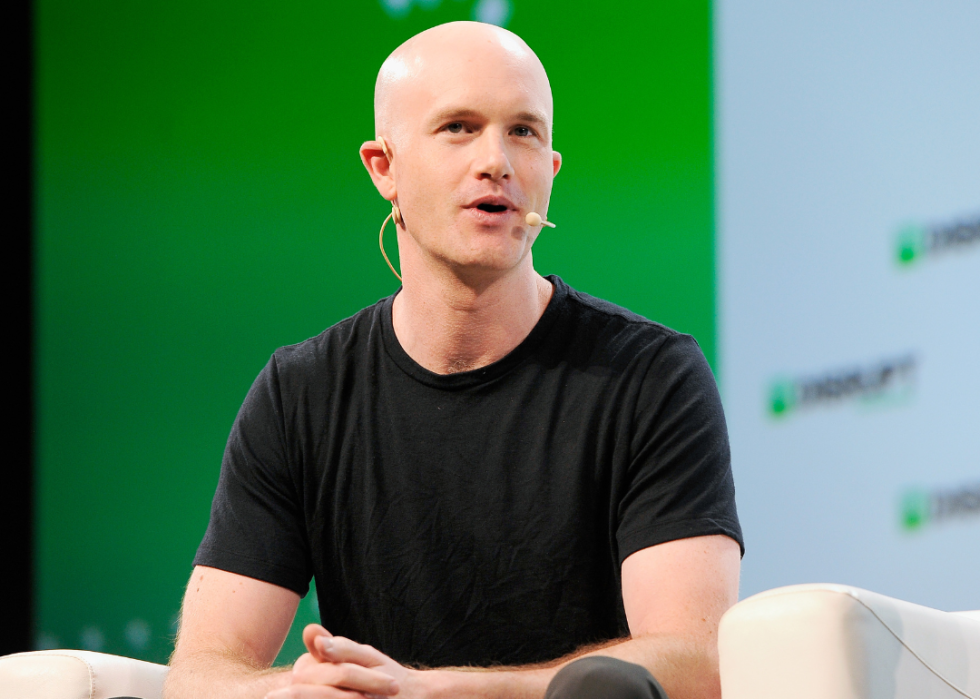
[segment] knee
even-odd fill
[[[593,656],[574,661],[560,670],[549,684],[545,699],[667,699],[667,695],[649,672],[642,666],[617,659],[603,656]]]

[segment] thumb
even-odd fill
[[[304,628],[302,636],[304,644],[311,655],[320,662],[329,662],[325,654],[325,641],[333,636],[322,626],[318,624],[309,624]],[[318,639],[322,639],[317,643]]]

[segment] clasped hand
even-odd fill
[[[363,699],[367,697],[384,697],[398,694],[404,682],[413,671],[401,665],[371,646],[360,644],[346,638],[333,636],[321,625],[311,624],[304,628],[303,641],[308,651],[297,660],[293,667],[290,686],[266,694],[266,699]]]

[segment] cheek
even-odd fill
[[[533,188],[534,194],[546,201],[549,199],[553,181],[553,170],[550,158],[548,160],[536,159],[530,170],[530,183]]]
[[[406,164],[409,175],[404,178],[404,184],[399,187],[399,194],[409,208],[418,212],[423,211],[431,213],[452,203],[453,185],[449,166],[445,163],[436,163],[423,161]]]

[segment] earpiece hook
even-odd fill
[[[385,228],[389,220],[394,219],[396,224],[396,225],[401,222],[400,212],[397,206],[393,205],[392,207],[392,211],[385,219],[381,227],[379,235],[379,246],[382,254],[386,262],[393,273],[401,283],[402,277],[395,269],[387,255],[384,246],[384,234]]]
[[[402,277],[395,269],[387,255],[384,246],[384,230],[389,220],[394,220],[396,226],[402,223],[402,219],[399,207],[392,202],[392,212],[385,219],[381,227],[379,235],[379,247],[384,258],[390,269],[401,283]],[[384,138],[380,136],[376,136],[376,140],[380,143],[382,151],[390,164],[391,156],[387,144]]]

